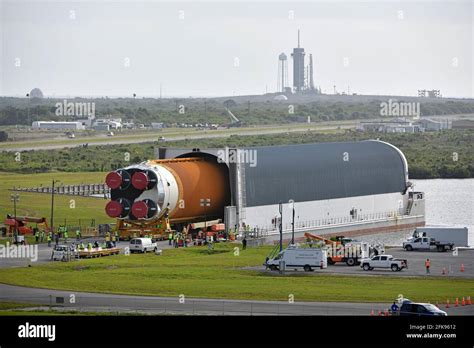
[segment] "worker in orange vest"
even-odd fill
[[[425,263],[426,273],[426,274],[430,274],[430,259],[426,259]]]

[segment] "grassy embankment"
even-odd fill
[[[319,274],[289,273],[284,276],[274,273],[244,269],[245,267],[261,265],[272,247],[250,248],[240,252],[239,256],[234,255],[235,244],[218,245],[213,253],[209,255],[206,247],[165,250],[161,257],[153,254],[139,255],[120,255],[111,257],[67,263],[54,263],[26,268],[4,269],[0,270],[0,282],[26,286],[67,290],[125,294],[164,296],[176,297],[182,294],[189,297],[266,300],[288,300],[288,295],[293,294],[296,301],[391,302],[400,294],[415,301],[445,302],[447,298],[461,297],[474,294],[474,281],[465,279],[447,279],[435,276],[426,278],[397,277],[391,274],[384,276],[347,276]]]
[[[40,173],[53,171],[76,172],[103,172],[136,163],[154,157],[154,149],[159,146],[163,146],[183,148],[215,148],[278,145],[324,142],[357,141],[378,138],[396,146],[407,156],[410,178],[415,179],[446,178],[465,178],[474,177],[474,130],[454,130],[431,133],[409,134],[403,134],[391,133],[387,134],[354,132],[335,129],[326,131],[322,130],[293,133],[270,134],[264,135],[232,135],[228,137],[207,139],[192,139],[162,143],[153,142],[140,144],[105,145],[55,150],[26,151],[21,153],[21,161],[15,161],[15,153],[0,152],[0,160],[2,170],[6,172],[29,173]],[[81,173],[77,173],[77,180],[80,180]]]
[[[13,214],[13,203],[10,199],[10,195],[14,192],[8,190],[14,187],[26,187],[51,186],[51,179],[60,180],[56,185],[66,184],[97,183],[103,182],[105,173],[96,172],[82,173],[64,173],[60,172],[24,175],[26,174],[4,173],[0,172],[0,215],[2,222],[7,213]],[[78,224],[81,218],[81,226],[87,226],[94,218],[96,224],[100,223],[111,222],[111,219],[107,217],[104,211],[106,200],[98,198],[90,198],[75,196],[55,195],[55,210],[54,208],[55,226],[64,222],[65,218],[69,223]],[[31,193],[19,192],[20,198],[17,204],[17,216],[23,216],[46,217],[49,225],[49,221],[51,206],[51,195],[47,194]],[[73,209],[71,203],[73,198],[75,206]]]

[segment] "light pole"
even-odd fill
[[[210,200],[209,198],[205,199],[201,198],[200,201],[200,206],[203,207],[210,207]],[[204,229],[206,232],[207,235],[207,215],[205,212],[205,227]]]
[[[27,92],[26,97],[28,97],[27,110],[27,125],[29,128],[30,122],[30,113],[29,109],[30,105],[30,94],[28,93]]]
[[[55,183],[60,181],[58,180],[54,180],[53,178],[52,182],[51,201],[51,206],[50,225],[50,229],[54,234],[54,203],[55,187]]]
[[[18,234],[17,225],[18,227],[17,220],[17,201],[19,201],[19,197],[20,197],[18,193],[14,193],[16,194],[11,194],[11,201],[13,202],[14,206],[14,241],[16,242]]]

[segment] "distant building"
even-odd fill
[[[304,61],[305,53],[304,48],[300,48],[300,34],[298,29],[298,47],[293,49],[293,53],[291,55],[293,59],[293,87],[296,92],[300,92],[304,89],[305,83],[305,70]]]
[[[430,131],[439,131],[445,129],[452,129],[452,122],[448,120],[438,121],[431,120],[431,119],[424,118],[413,122],[402,119],[396,119],[392,121],[366,122],[361,122],[357,128],[358,130],[363,131],[373,132],[390,133],[412,133]]]
[[[386,133],[410,133],[423,132],[424,130],[420,125],[405,121],[394,122],[366,122],[360,123],[357,129],[361,131],[375,132]]]
[[[446,129],[452,129],[452,121],[448,120],[440,120],[440,121],[424,118],[419,121],[419,122],[423,127],[427,131],[438,131]]]
[[[418,96],[421,97],[438,98],[442,97],[440,90],[418,90]]]
[[[96,119],[96,120],[93,124],[92,128],[96,130],[105,130],[116,129],[120,129],[123,127],[121,118],[107,119],[102,119],[104,118],[100,119]],[[104,127],[107,126],[109,127]]]
[[[42,91],[39,88],[35,88],[30,91],[29,96],[31,98],[35,98],[42,99],[44,96]]]
[[[32,128],[35,129],[46,129],[77,130],[84,130],[85,128],[82,122],[66,122],[46,121],[36,121],[32,123]]]

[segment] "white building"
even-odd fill
[[[59,121],[61,122],[53,121],[36,121],[32,123],[32,128],[37,129],[51,129],[72,130],[84,130],[85,128],[82,122],[77,121]]]

